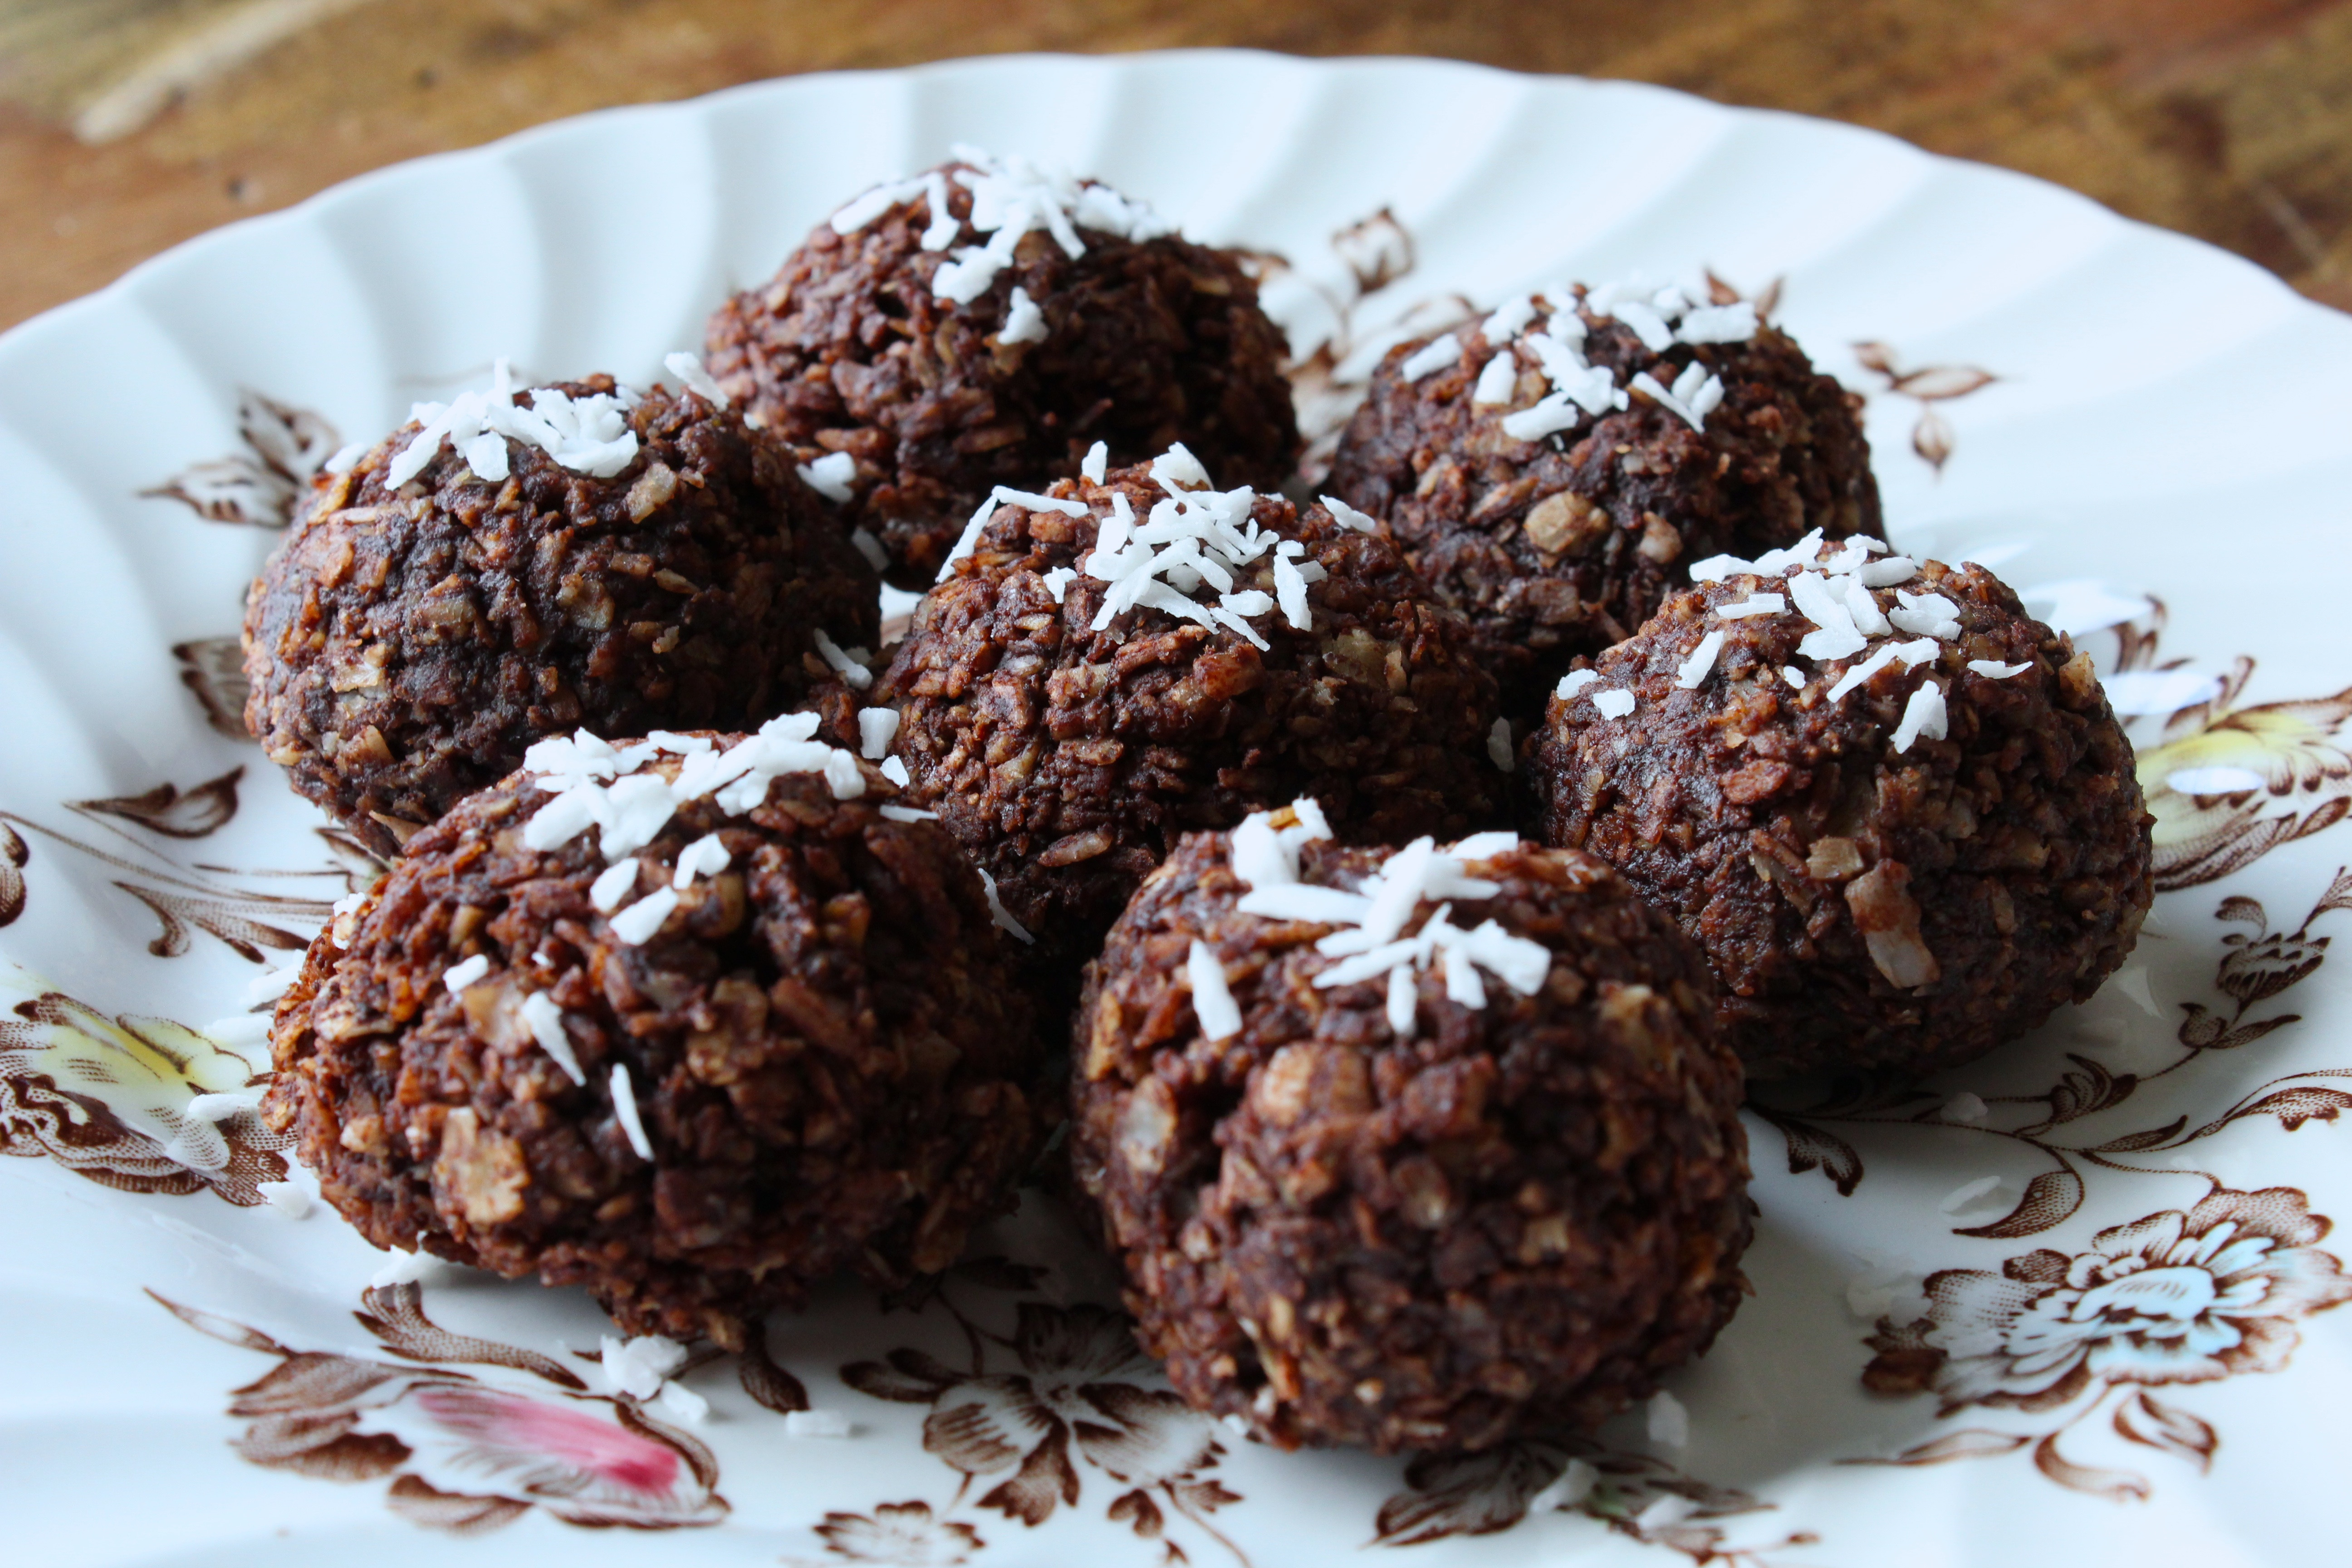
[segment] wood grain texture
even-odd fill
[[[289,203],[364,170],[604,105],[679,98],[769,76],[1018,50],[1102,51],[1229,44],[1306,54],[1436,54],[1528,70],[1643,79],[1717,100],[1827,116],[1889,131],[1932,150],[2005,165],[2070,185],[2129,215],[2203,237],[2275,269],[2315,298],[2352,308],[2352,0],[1532,0],[1519,5],[1346,0],[1276,6],[1260,0],[341,0],[295,18],[279,42],[247,16],[247,47],[202,52],[229,13],[293,0],[0,0],[0,195],[12,220],[0,232],[0,325],[96,288],[144,257],[218,223]],[[134,130],[118,91],[110,141],[90,142],[89,107],[143,67],[177,99]],[[59,24],[69,5],[90,26]]]

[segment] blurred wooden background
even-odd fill
[[[2273,268],[2315,298],[2352,309],[2352,0],[0,0],[0,326],[98,287],[145,256],[223,221],[287,204],[363,170],[603,105],[681,97],[768,76],[1012,50],[1107,51],[1199,45],[1250,46],[1307,54],[1401,53],[1448,56],[1525,69],[1642,79],[1733,103],[1770,106],[1875,126],[1937,151],[2007,165],[2073,186],[2126,214],[2199,235]]]

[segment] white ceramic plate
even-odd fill
[[[2332,1561],[2352,1411],[2352,1293],[2324,1216],[2352,1205],[2337,1112],[2352,1104],[2352,988],[2326,947],[2351,921],[2346,601],[2352,326],[2245,264],[2023,178],[1931,158],[1878,135],[1639,89],[1435,64],[1192,54],[1101,60],[1013,58],[773,83],[683,104],[604,113],[385,172],[187,245],[0,341],[0,954],[13,962],[0,1038],[0,1437],[12,1560],[93,1563],[404,1563],[419,1549],[512,1562],[1313,1564],[1591,1560],[1790,1564]],[[885,1313],[851,1288],[770,1327],[771,1362],[709,1361],[684,1378],[713,1408],[705,1425],[610,1397],[592,1361],[603,1322],[583,1298],[436,1268],[416,1291],[362,1292],[383,1260],[328,1214],[291,1222],[255,1197],[279,1158],[249,1118],[208,1132],[187,1103],[247,1079],[257,1030],[220,1019],[351,884],[352,858],[226,719],[223,646],[304,465],[511,356],[535,374],[650,377],[729,289],[762,278],[832,205],[962,140],[1074,165],[1152,201],[1200,237],[1284,253],[1292,268],[1271,285],[1327,414],[1393,328],[1557,278],[1708,268],[1752,292],[1778,283],[1780,318],[1822,363],[1863,392],[1895,542],[1994,565],[2093,646],[2134,707],[2167,887],[2136,959],[2094,1002],[1921,1094],[1874,1084],[1780,1098],[1749,1121],[1763,1220],[1748,1266],[1758,1293],[1707,1358],[1675,1379],[1688,1442],[1665,1411],[1632,1413],[1578,1452],[1535,1443],[1458,1465],[1265,1451],[1181,1411],[1101,1308],[1110,1283],[1045,1205],[1033,1203],[921,1310]],[[803,1401],[848,1419],[845,1440],[797,1436],[781,1411]]]

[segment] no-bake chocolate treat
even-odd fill
[[[1815,370],[1800,347],[1743,301],[1690,303],[1677,289],[1580,293],[1580,309],[1556,309],[1559,297],[1522,299],[1440,338],[1402,344],[1382,361],[1339,447],[1328,479],[1331,494],[1387,522],[1442,603],[1468,614],[1514,720],[1533,721],[1550,686],[1577,657],[1627,637],[1678,586],[1690,562],[1727,552],[1752,556],[1820,529],[1830,538],[1881,532],[1879,500],[1860,422],[1861,399]]]
[[[878,579],[830,510],[733,410],[658,386],[640,396],[598,377],[513,395],[471,394],[392,435],[341,473],[320,475],[307,508],[253,588],[246,618],[247,724],[302,793],[384,856],[461,796],[505,776],[534,741],[583,725],[604,733],[752,725],[789,707],[831,668],[821,650],[875,642]]]
[[[1739,1064],[1715,1038],[1710,981],[1697,949],[1598,859],[1486,834],[1445,855],[1336,847],[1284,813],[1228,834],[1191,836],[1141,889],[1090,969],[1073,1037],[1072,1158],[1076,1180],[1123,1271],[1139,1337],[1185,1399],[1280,1446],[1353,1444],[1385,1451],[1485,1448],[1524,1432],[1589,1426],[1653,1391],[1661,1373],[1705,1350],[1738,1303],[1750,1224]]]
[[[761,1313],[843,1269],[890,1286],[952,1262],[970,1226],[1007,1209],[1058,1100],[977,879],[945,833],[900,811],[880,773],[804,735],[812,715],[778,720],[754,737],[662,736],[662,747],[559,741],[533,751],[533,768],[466,799],[411,841],[385,879],[318,939],[275,1016],[269,1124],[293,1132],[328,1201],[377,1246],[412,1247],[513,1277],[583,1286],[628,1332],[740,1344]]]
[[[1148,467],[1055,484],[1047,495],[1006,500],[973,531],[945,580],[923,600],[875,699],[902,711],[893,755],[908,770],[910,802],[937,811],[1037,944],[1033,955],[1071,981],[1140,881],[1186,832],[1233,826],[1249,812],[1312,794],[1347,840],[1398,843],[1426,831],[1451,837],[1495,824],[1503,810],[1503,780],[1486,747],[1495,716],[1493,682],[1472,661],[1461,617],[1436,606],[1391,542],[1276,497],[1214,491],[1181,450]]]
[[[1566,679],[1527,755],[1545,838],[1607,858],[1705,948],[1717,975],[1723,1032],[1755,1077],[1845,1068],[1930,1071],[1972,1058],[2039,1024],[2061,1003],[2087,999],[2130,951],[2152,897],[2150,828],[2127,740],[2110,711],[2089,656],[2024,613],[2013,593],[1982,568],[1880,560],[1862,566],[1857,544],[1826,561],[1715,564],[1712,581],[1673,596],[1640,634]]]
[[[713,374],[887,551],[889,580],[912,589],[928,586],[973,510],[998,483],[1034,488],[1075,473],[1092,443],[1106,442],[1113,465],[1142,460],[1182,441],[1223,480],[1273,489],[1287,477],[1299,448],[1281,332],[1265,315],[1240,254],[1195,244],[1108,187],[965,150],[958,162],[862,195],[816,228],[770,282],[733,297],[710,318],[706,346]]]

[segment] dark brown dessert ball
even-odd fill
[[[1427,340],[1394,349],[1375,371],[1369,396],[1344,433],[1328,479],[1332,494],[1388,524],[1441,602],[1471,616],[1483,657],[1503,683],[1506,711],[1530,723],[1570,659],[1623,640],[1679,585],[1689,563],[1726,552],[1751,557],[1819,529],[1829,538],[1881,533],[1880,503],[1860,418],[1862,400],[1816,371],[1794,341],[1767,323],[1744,341],[1674,343],[1659,353],[1622,320],[1580,309],[1582,355],[1608,374],[1629,405],[1534,440],[1516,439],[1503,426],[1554,390],[1533,342],[1552,321],[1552,305],[1539,300],[1528,325],[1500,344],[1485,335],[1486,317],[1452,333],[1463,352],[1454,363],[1409,380],[1404,370]],[[1721,402],[1705,414],[1702,429],[1631,382],[1643,374],[1669,391],[1693,364],[1720,381]],[[1479,404],[1473,397],[1498,352],[1515,355],[1507,401]]]
[[[1141,526],[1170,492],[1142,467],[1052,486],[1050,497],[1083,508],[1084,516],[1007,501],[978,530],[972,550],[921,603],[876,697],[903,714],[894,752],[909,773],[909,801],[935,812],[993,883],[1005,909],[1037,940],[1032,957],[1071,982],[1136,888],[1186,832],[1233,826],[1248,813],[1311,794],[1349,841],[1401,842],[1425,832],[1452,837],[1499,820],[1504,780],[1486,749],[1496,712],[1493,683],[1472,661],[1461,617],[1436,606],[1388,540],[1339,526],[1320,506],[1300,512],[1279,496],[1244,500],[1248,524],[1288,542],[1231,571],[1234,593],[1275,597],[1279,548],[1324,574],[1307,590],[1307,630],[1273,606],[1247,618],[1255,642],[1228,625],[1204,626],[1151,605],[1121,611],[1097,630],[1109,584],[1086,571],[1120,498]]]
[[[1334,925],[1244,913],[1229,835],[1189,837],[1125,911],[1089,977],[1074,1034],[1073,1173],[1123,1270],[1139,1338],[1185,1399],[1281,1446],[1355,1444],[1379,1450],[1486,1448],[1523,1432],[1591,1426],[1654,1390],[1660,1374],[1706,1350],[1744,1294],[1738,1262],[1751,1235],[1740,1067],[1713,1034],[1711,985],[1698,951],[1601,863],[1572,850],[1466,846],[1466,870],[1496,890],[1445,900],[1455,928],[1487,922],[1536,945],[1539,977],[1527,994],[1486,973],[1483,1007],[1451,1000],[1443,965],[1413,976],[1408,1031],[1392,1026],[1387,980],[1317,986],[1338,961],[1317,949]],[[1386,852],[1308,842],[1298,858],[1302,882],[1348,889],[1380,867]],[[1197,943],[1225,979],[1233,1033],[1208,1039],[1218,1007],[1202,999]],[[1434,893],[1416,903],[1407,931],[1427,932],[1440,913]]]
[[[1847,590],[1850,577],[1741,574],[1674,595],[1637,637],[1593,660],[1598,676],[1553,703],[1527,752],[1544,837],[1606,858],[1706,948],[1717,976],[1723,1032],[1755,1077],[1878,1067],[1922,1074],[1973,1058],[2038,1025],[2060,1004],[2088,998],[2131,950],[2153,894],[2150,828],[2128,742],[2110,711],[2089,657],[2025,614],[2012,592],[1982,568],[1927,563],[1902,585]],[[1895,623],[1849,656],[1811,658],[1799,647],[1820,625],[1799,608],[1727,620],[1719,611],[1769,592],[1789,602],[1803,576],[1864,596]],[[1693,687],[1679,678],[1706,638],[1720,636],[1719,650]],[[1845,678],[1874,659],[1882,666],[1857,684]],[[1885,656],[1901,643],[1922,662]]]
[[[362,905],[320,936],[276,1016],[268,1121],[294,1134],[328,1201],[377,1246],[412,1247],[513,1277],[583,1286],[626,1331],[741,1345],[746,1324],[839,1270],[892,1286],[951,1263],[971,1225],[1007,1210],[1058,1099],[978,882],[951,839],[928,821],[894,819],[890,785],[842,759],[864,793],[838,800],[821,774],[785,773],[750,811],[726,810],[709,795],[682,804],[647,843],[618,858],[623,888],[597,888],[609,868],[594,827],[551,848],[532,848],[534,820],[564,805],[523,773],[467,798],[415,837]],[[676,904],[648,935],[632,916],[667,890]],[[636,777],[675,778],[682,758],[665,753]],[[719,870],[693,847],[713,834],[725,855]]]
[[[383,856],[463,795],[504,777],[534,741],[583,725],[603,733],[753,725],[792,706],[828,668],[816,633],[841,647],[875,643],[878,579],[826,507],[733,411],[656,386],[625,413],[635,453],[604,478],[567,467],[538,445],[506,439],[506,477],[486,479],[446,441],[412,479],[387,484],[421,427],[412,421],[340,474],[320,476],[308,509],[253,585],[245,628],[248,726],[297,788]],[[609,377],[553,387],[572,402],[618,391]]]
[[[709,320],[706,348],[712,372],[756,421],[808,463],[847,455],[845,517],[878,536],[892,583],[912,589],[929,587],[971,513],[998,483],[1032,488],[1075,474],[1093,442],[1106,442],[1113,466],[1143,460],[1181,441],[1225,482],[1272,489],[1287,478],[1300,446],[1285,365],[1286,340],[1260,307],[1256,285],[1239,253],[1190,243],[1098,185],[1057,184],[1017,167],[959,162],[935,171],[956,227],[933,249],[922,244],[936,217],[922,177],[904,183],[900,198],[846,233],[821,223],[770,282],[730,298]],[[967,303],[940,296],[938,275],[1008,228],[983,233],[972,226],[974,193],[967,180],[1054,205],[1084,249],[1074,257],[1045,226],[1022,233],[1007,264]]]

